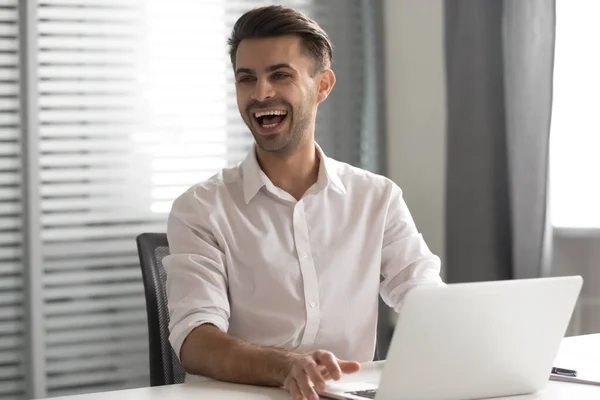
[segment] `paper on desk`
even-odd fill
[[[550,374],[550,380],[565,382],[594,385],[600,386],[600,370],[598,367],[597,360],[592,358],[592,360],[581,357],[578,359],[571,357],[558,357],[554,365],[563,368],[571,369],[577,371],[577,377],[564,376],[555,374]]]
[[[575,341],[570,338],[565,339],[557,356],[553,365],[556,367],[570,369],[577,371],[577,377],[572,377],[550,374],[550,380],[591,385],[600,386],[600,369],[598,363],[600,356],[600,350],[593,340],[592,335],[580,337]]]
[[[550,376],[550,380],[565,382],[578,383],[582,384],[595,385],[600,386],[600,376],[591,376],[584,373],[578,371],[578,376],[576,377],[564,376],[552,374]]]

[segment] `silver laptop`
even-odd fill
[[[527,394],[540,390],[547,384],[561,341],[565,334],[583,283],[581,276],[561,277],[455,284],[439,287],[416,287],[408,293],[396,324],[394,335],[385,362],[371,364],[356,374],[344,376],[341,381],[329,383],[322,396],[336,399],[419,400],[463,400]]]

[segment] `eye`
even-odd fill
[[[284,73],[280,72],[279,72],[272,74],[272,78],[276,80],[280,80],[285,79],[289,77],[289,74]]]
[[[245,83],[254,81],[255,79],[253,76],[249,75],[245,75],[238,78],[238,83]]]

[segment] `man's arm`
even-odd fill
[[[401,189],[392,182],[387,210],[383,242],[381,273],[383,280],[380,286],[380,291],[384,301],[398,312],[401,306],[404,295],[411,288],[418,285],[429,284],[443,285],[440,275],[441,265],[440,259],[430,251],[422,236],[417,229],[409,210],[403,198]]]
[[[217,327],[210,324],[204,324],[194,329],[184,341],[181,351],[181,359],[184,369],[191,374],[200,375],[219,380],[247,384],[254,384],[268,386],[283,386],[285,379],[289,373],[293,362],[299,358],[299,354],[286,351],[281,349],[264,347],[253,345],[224,333]]]
[[[206,324],[194,329],[184,341],[181,352],[181,361],[186,372],[228,382],[267,386],[285,387],[295,399],[305,399],[318,400],[317,391],[324,391],[325,381],[329,379],[339,380],[343,373],[353,373],[360,369],[360,363],[336,359],[332,353],[320,350],[307,354],[296,353],[273,347],[265,347],[253,345],[233,337],[223,332],[218,327]]]

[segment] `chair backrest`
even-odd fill
[[[150,382],[151,386],[157,386],[185,382],[185,372],[169,341],[169,314],[167,304],[167,298],[165,285],[166,281],[166,274],[162,262],[163,258],[169,254],[169,249],[166,234],[162,233],[143,233],[136,238],[142,274],[145,294],[147,315],[149,342]]]

